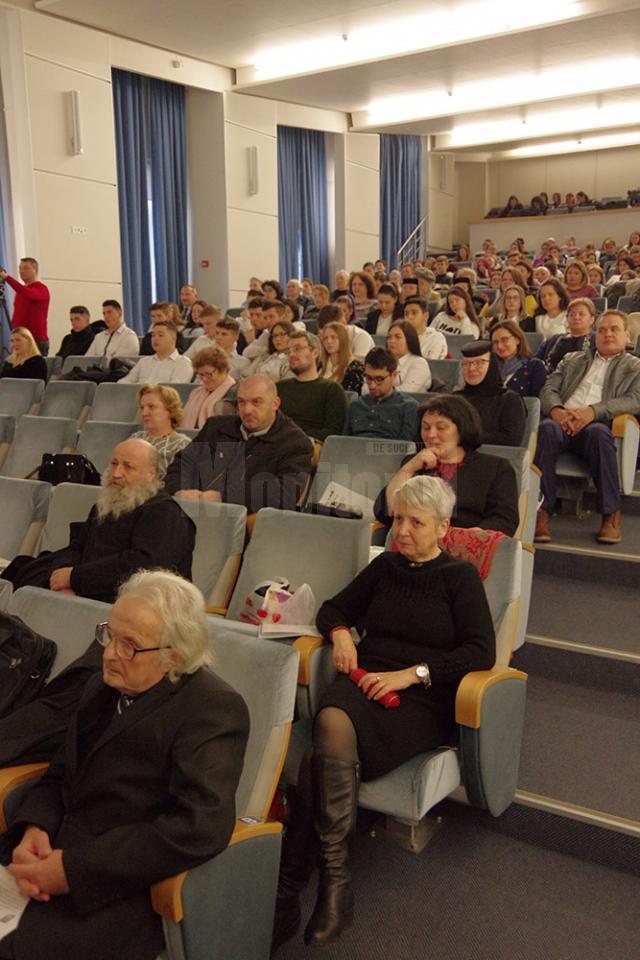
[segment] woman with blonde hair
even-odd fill
[[[153,445],[158,454],[158,474],[160,479],[164,478],[167,468],[178,452],[189,444],[191,440],[186,435],[177,433],[176,428],[181,425],[183,418],[183,409],[180,396],[174,388],[167,386],[146,384],[138,390],[137,399],[143,430],[132,433],[132,438],[142,439]]]
[[[525,292],[520,286],[513,284],[505,289],[501,298],[502,309],[499,314],[492,319],[485,329],[489,334],[497,322],[511,321],[520,326],[527,318]]]
[[[30,331],[24,327],[16,327],[11,331],[10,344],[10,353],[6,359],[0,373],[0,377],[24,379],[40,379],[46,382],[48,374],[46,363]]]
[[[352,355],[347,329],[342,323],[330,322],[323,327],[319,334],[322,347],[320,376],[337,382],[346,390],[353,391],[360,394],[362,389],[364,377],[364,364]]]
[[[227,355],[222,349],[213,347],[200,350],[192,359],[192,365],[195,373],[199,375],[203,384],[192,390],[184,410],[183,423],[184,427],[189,429],[202,428],[210,417],[234,413],[233,408],[226,397],[230,390],[237,384],[229,372],[229,360]]]

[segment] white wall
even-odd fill
[[[341,171],[344,177],[344,255],[341,263],[336,262],[337,269],[360,270],[364,262],[377,259],[380,254],[380,157],[379,136],[349,133],[344,135],[344,166]]]
[[[427,193],[428,198],[427,205],[428,218],[427,231],[428,249],[433,250],[450,250],[453,242],[454,224],[456,213],[455,192],[456,188],[455,163],[453,155],[447,154],[429,154]]]
[[[453,243],[469,242],[469,230],[470,224],[483,218],[488,209],[486,193],[486,176],[487,164],[483,162],[462,162],[456,159],[455,168],[455,207],[456,215],[453,232]]]
[[[490,197],[488,206],[504,205],[511,194],[518,196],[523,203],[528,203],[532,197],[541,191],[545,191],[551,196],[556,191],[564,194],[583,190],[591,197],[600,198],[607,196],[626,196],[627,190],[635,188],[639,185],[640,146],[628,147],[564,155],[513,160],[490,161],[489,165]]]

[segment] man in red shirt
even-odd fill
[[[0,281],[6,281],[15,292],[15,297],[13,315],[11,323],[12,328],[25,327],[31,332],[43,356],[48,355],[49,345],[47,326],[47,318],[50,299],[50,292],[46,285],[37,279],[39,267],[38,261],[31,257],[25,257],[19,261],[19,272],[22,283],[7,274],[5,270],[0,270]]]

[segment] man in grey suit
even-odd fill
[[[102,674],[90,678],[66,739],[47,772],[24,796],[4,837],[1,852],[21,892],[31,898],[16,931],[0,941],[0,957],[15,960],[87,960],[155,959],[163,946],[161,920],[152,910],[149,889],[154,883],[206,861],[225,849],[235,824],[235,793],[242,769],[249,726],[248,711],[241,697],[209,669],[209,640],[202,595],[192,584],[166,571],[137,572],[122,587],[107,623],[98,625],[96,637],[104,647]]]
[[[623,413],[637,415],[640,411],[640,360],[625,351],[629,340],[626,314],[616,310],[608,310],[597,320],[595,348],[588,351],[568,354],[550,376],[540,394],[542,413],[548,417],[540,423],[535,463],[541,472],[541,488],[544,498],[542,506],[538,513],[535,535],[536,542],[548,542],[551,538],[548,523],[556,499],[556,461],[561,452],[570,451],[587,461],[597,490],[597,505],[603,519],[596,539],[601,543],[612,544],[621,542],[621,503],[616,450],[611,425],[614,418]]]

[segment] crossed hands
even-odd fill
[[[583,408],[567,409],[559,407],[551,409],[550,416],[553,420],[559,423],[563,431],[569,435],[574,436],[595,419],[595,413],[592,406],[588,406]]]
[[[48,834],[36,826],[29,826],[25,831],[21,842],[13,851],[12,863],[8,867],[22,896],[45,902],[50,900],[51,896],[70,893],[62,861],[62,849],[52,849]]]

